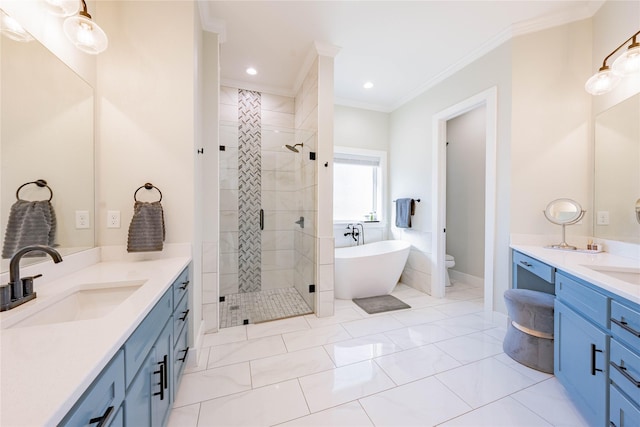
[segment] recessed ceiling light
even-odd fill
[[[372,82],[368,81],[364,83],[363,87],[366,89],[370,89],[374,86]]]
[[[251,67],[250,67],[246,69],[246,73],[250,75],[255,75],[257,74],[257,70],[255,68]]]

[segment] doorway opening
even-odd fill
[[[447,121],[446,131],[447,135],[445,158],[446,177],[444,185],[446,189],[445,246],[447,274],[447,292],[461,289],[469,286],[478,290],[484,288],[484,268],[485,178],[486,174],[484,157],[486,149],[486,107],[483,105]]]
[[[446,261],[446,161],[447,121],[455,118],[482,106],[486,107],[485,120],[485,141],[484,164],[485,168],[484,209],[484,307],[486,311],[493,311],[493,287],[495,248],[496,184],[497,112],[497,88],[493,87],[440,112],[433,117],[433,140],[432,189],[435,199],[432,209],[432,268],[431,295],[435,297],[444,297],[445,289]]]

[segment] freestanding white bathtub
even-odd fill
[[[335,248],[335,273],[334,296],[339,299],[345,299],[362,298],[389,294],[397,283],[403,270],[409,254],[411,244],[401,240],[386,240],[358,246],[341,248]]]

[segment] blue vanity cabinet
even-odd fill
[[[554,336],[554,374],[570,393],[574,401],[590,423],[595,426],[607,426],[609,391],[608,363],[609,349],[609,335],[606,329],[609,310],[609,297],[597,291],[585,282],[561,272],[556,273],[556,290]]]
[[[189,270],[185,269],[173,283],[159,302],[132,335],[125,345],[125,351],[130,358],[132,367],[131,372],[132,378],[127,390],[125,401],[125,426],[162,426],[166,424],[186,358],[186,350],[183,360],[176,360],[177,344],[186,347],[186,339],[188,332]],[[179,340],[182,333],[186,337]]]
[[[171,373],[170,359],[173,337],[171,320],[168,320],[136,375],[126,393],[125,408],[125,426],[157,426],[164,425],[170,409],[172,400],[171,389],[173,382],[170,377]]]
[[[640,426],[640,306],[626,301],[619,300],[611,302],[611,326],[610,377],[611,384],[610,395],[610,422],[612,426],[620,427],[629,426]]]
[[[606,333],[557,299],[555,305],[554,374],[569,392],[577,406],[579,406],[586,419],[591,421],[594,426],[605,426],[608,386],[606,355],[608,338]]]
[[[122,347],[66,417],[60,425],[67,426],[91,426],[118,427],[123,426],[138,427],[166,425],[188,352],[189,310],[189,268],[187,267],[177,278],[127,340]]]
[[[555,293],[555,268],[527,255],[514,250],[512,253],[512,278],[513,288],[520,289],[528,289],[553,294]]]
[[[60,424],[62,426],[90,426],[101,425],[105,427],[118,427],[123,425],[121,406],[125,395],[124,378],[124,352],[120,349],[109,364],[87,390]]]
[[[563,385],[590,425],[597,426],[624,427],[640,427],[640,304],[631,301],[616,293],[548,265],[513,249],[513,286],[526,289],[543,290],[551,282],[555,282],[554,339],[554,374]]]
[[[188,343],[189,319],[190,310],[189,307],[189,279],[188,275],[184,276],[181,275],[175,282],[173,286],[174,303],[173,324],[173,335],[174,339],[173,346],[173,381],[174,383],[172,399],[175,399],[175,394],[178,388],[181,376],[185,366],[189,349]]]

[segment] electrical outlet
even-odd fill
[[[597,225],[609,225],[610,221],[609,216],[609,211],[598,211],[597,214]]]
[[[87,211],[75,211],[75,228],[78,229],[86,229],[90,228],[90,219],[89,212]]]
[[[107,228],[120,228],[120,211],[108,211],[107,214]]]

